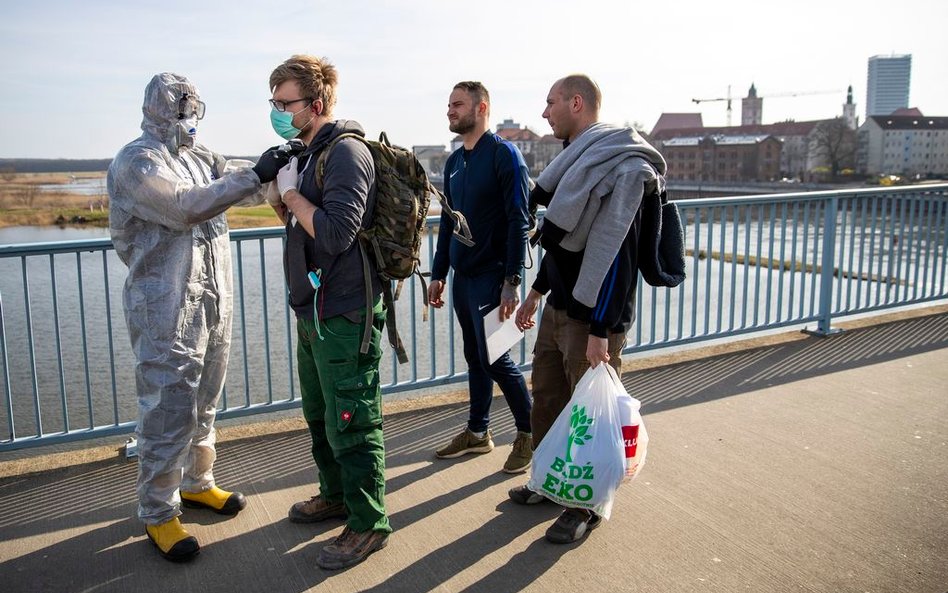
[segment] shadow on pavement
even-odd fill
[[[339,532],[342,522],[301,526],[285,522],[285,508],[266,508],[265,499],[293,489],[315,488],[316,474],[309,451],[309,433],[298,431],[222,443],[215,473],[222,486],[256,494],[257,501],[235,519],[189,510],[188,522],[215,533],[196,562],[172,568],[152,550],[135,515],[136,464],[110,460],[0,480],[0,586],[6,591],[110,591],[141,590],[303,592],[329,579],[346,579],[349,572],[325,573],[313,565],[320,548]],[[851,330],[829,338],[813,338],[626,374],[622,380],[631,394],[642,401],[647,414],[948,347],[948,315],[942,314]],[[467,411],[462,403],[393,414],[385,420],[389,494],[415,487],[405,499],[423,499],[390,514],[396,532],[446,510],[448,515],[483,490],[500,487],[510,476],[455,462],[434,462],[432,450],[462,427]],[[367,591],[380,592],[438,590],[443,584],[542,523],[550,523],[559,513],[554,505],[520,508],[506,501],[497,506],[497,512],[477,528],[436,549],[428,549],[424,541],[404,542],[418,557]],[[546,546],[541,537],[463,591],[519,591],[550,570],[571,546]],[[511,441],[514,428],[501,399],[494,407],[497,445]],[[438,472],[450,472],[451,487],[428,498],[427,491]],[[32,551],[13,557],[19,541]]]
[[[888,361],[902,357],[948,347],[948,315],[943,314],[916,318],[850,330],[828,337],[813,337],[785,344],[764,347],[625,374],[622,380],[630,394],[641,401],[643,413],[651,413],[717,399],[827,374]]]

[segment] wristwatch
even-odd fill
[[[521,284],[522,279],[520,274],[513,274],[505,278],[505,282],[506,282],[512,286],[516,287]]]

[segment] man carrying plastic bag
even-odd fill
[[[579,537],[610,518],[615,493],[621,482],[638,473],[644,463],[647,435],[637,411],[637,402],[627,394],[611,366],[600,364],[584,374],[567,406],[558,417],[535,452],[528,488],[563,507],[588,511],[592,518]],[[574,541],[573,534],[547,531],[547,538],[559,544]],[[624,439],[625,428],[637,432],[637,437]]]
[[[557,81],[549,91],[544,114],[557,138],[564,140],[565,148],[542,172],[530,197],[531,210],[540,205],[548,206],[543,223],[533,240],[539,240],[545,251],[536,279],[516,315],[516,324],[522,331],[533,327],[542,296],[549,296],[539,324],[533,361],[531,426],[535,455],[562,410],[572,411],[571,397],[587,369],[605,364],[621,372],[620,356],[634,317],[634,303],[640,256],[638,248],[642,227],[642,204],[646,185],[663,188],[666,165],[663,157],[631,128],[619,128],[598,122],[602,94],[596,84],[586,75],[571,75]],[[601,523],[601,517],[589,508],[568,507],[547,531],[546,538],[554,543],[567,543],[579,540]],[[509,491],[510,499],[519,504],[540,504],[548,498],[525,484]]]
[[[613,387],[605,365],[601,364],[585,373],[568,405],[559,416],[536,451],[528,487],[562,506],[588,509],[600,517],[609,518],[615,491],[624,476],[625,467],[617,404]]]

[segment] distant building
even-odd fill
[[[771,181],[778,177],[780,170],[781,141],[772,135],[733,135],[712,134],[703,136],[678,137],[659,142],[659,148],[668,163],[668,179],[684,181],[747,182]]]
[[[948,117],[925,117],[916,109],[917,115],[870,116],[859,129],[859,147],[857,163],[860,172],[871,175],[892,174],[927,177],[948,175]]]
[[[689,129],[667,130],[653,136],[652,141],[663,144],[673,137],[702,137],[711,135],[734,136],[773,136],[781,142],[781,147],[776,177],[795,177],[803,180],[815,164],[816,159],[811,150],[813,132],[820,122],[829,120],[815,120],[802,122],[787,121],[769,124],[723,127],[710,127]]]
[[[762,112],[763,98],[759,98],[754,84],[752,83],[748,93],[748,96],[742,99],[742,126],[755,125],[760,125],[762,122]]]
[[[428,175],[433,180],[440,179],[443,175],[445,163],[450,153],[446,150],[444,145],[417,145],[412,147],[412,151],[423,167]]]
[[[552,147],[546,136],[541,137],[530,129],[522,126],[511,119],[506,119],[497,125],[495,134],[515,145],[521,152],[532,176],[536,176],[562,148],[561,143],[554,139],[556,148]],[[451,141],[451,148],[452,152],[464,145],[460,134]]]
[[[522,127],[509,118],[497,126],[496,134],[502,138],[514,144],[526,158],[528,154],[532,154],[536,143],[540,140],[540,136],[528,128]]]
[[[866,116],[889,115],[898,109],[908,107],[909,101],[911,70],[911,54],[901,55],[883,56],[881,55],[870,57],[868,61]]]
[[[920,109],[914,107],[912,108],[902,108],[898,109],[889,115],[898,116],[906,116],[923,117],[923,114]]]
[[[649,134],[650,138],[654,136],[658,133],[669,130],[703,128],[702,113],[662,113],[655,125]]]
[[[507,118],[497,125],[497,131],[506,130],[517,130],[521,129],[521,125],[517,123],[511,118]]]
[[[531,167],[531,175],[535,177],[539,175],[549,164],[563,149],[563,142],[551,134],[547,134],[540,138],[534,147],[533,156],[533,167]]]

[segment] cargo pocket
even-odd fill
[[[374,369],[336,382],[335,386],[337,394],[336,401],[336,418],[337,428],[339,432],[362,430],[380,427],[382,422],[381,407],[381,398],[377,395],[379,376],[378,371]]]

